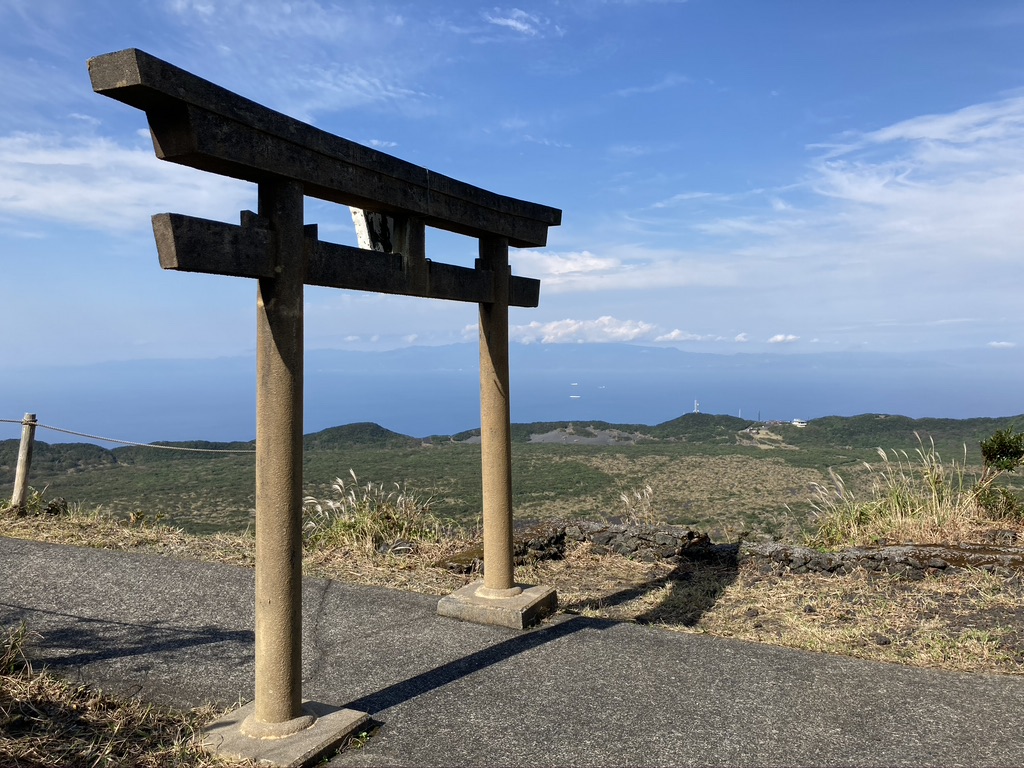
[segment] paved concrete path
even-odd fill
[[[304,590],[304,696],[369,712],[380,726],[364,748],[339,754],[330,765],[812,765],[1021,765],[1024,760],[1024,679],[927,671],[563,615],[528,633],[462,623],[435,615],[436,597],[307,578]],[[33,647],[35,658],[57,672],[112,690],[167,704],[232,703],[253,695],[253,570],[142,555],[0,539],[0,626],[25,621],[41,637]]]

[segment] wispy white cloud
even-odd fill
[[[989,341],[986,346],[993,349],[1009,349],[1014,348],[1018,345],[1014,342],[1006,341]]]
[[[734,341],[738,343],[745,343],[749,342],[750,338],[749,339],[749,334],[745,332],[741,332],[734,337]]]
[[[766,236],[777,236],[789,234],[797,223],[792,220],[775,221],[755,216],[743,217],[717,219],[693,225],[694,229],[702,234],[721,236],[749,235]]]
[[[1018,96],[999,101],[969,106],[948,114],[934,114],[921,116],[902,121],[881,129],[865,133],[860,140],[847,147],[836,147],[835,154],[843,154],[867,145],[882,145],[894,142],[938,142],[965,145],[1017,137],[1024,128],[1024,96]]]
[[[628,158],[637,158],[646,156],[654,153],[658,151],[653,145],[645,144],[614,144],[607,149],[610,155]]]
[[[240,209],[255,206],[254,186],[157,160],[151,147],[137,148],[124,147],[110,140],[96,138],[66,139],[55,135],[16,134],[0,137],[0,215],[74,224],[91,229],[120,233],[147,229],[152,213],[163,211],[191,213],[205,217],[236,220]]]
[[[68,115],[69,118],[79,122],[87,126],[94,128],[101,125],[102,121],[93,116],[73,112]]]
[[[768,339],[766,343],[773,344],[793,343],[799,340],[799,336],[791,334],[776,334]]]
[[[1015,298],[1024,288],[1020,270],[1024,241],[1019,201],[1024,200],[1024,97],[1015,96],[941,115],[928,115],[860,134],[847,133],[808,162],[804,178],[774,189],[739,190],[723,196],[689,191],[644,209],[645,220],[624,235],[635,238],[637,231],[657,232],[681,242],[698,238],[705,261],[726,266],[739,285],[748,288],[743,304],[762,321],[798,326],[830,317],[830,336],[821,335],[821,343],[859,344],[867,338],[895,340],[895,328],[916,344],[946,345],[954,335],[976,345],[1007,331],[994,319],[1018,317]],[[693,295],[689,305],[713,322],[730,323],[716,304]],[[953,306],[962,318],[974,318],[969,327],[943,332]],[[780,295],[793,296],[795,301],[778,301]],[[786,333],[772,344],[785,343]],[[625,259],[623,269],[635,264]]]
[[[55,68],[37,60],[25,60],[0,54],[0,82],[4,82],[4,109],[0,111],[0,130],[59,130],[63,128],[69,113],[73,120],[81,122],[96,119],[85,114],[97,104],[94,95],[81,87],[80,82],[64,70]],[[59,105],[60,112],[55,114],[51,110],[54,105]]]
[[[527,120],[519,116],[503,118],[498,124],[502,130],[509,131],[521,132],[529,128],[530,124]]]
[[[201,75],[248,96],[257,82],[260,102],[310,123],[325,113],[369,107],[386,108],[417,116],[431,97],[417,84],[438,59],[417,33],[407,28],[406,17],[370,3],[330,3],[317,0],[292,0],[286,3],[228,0],[165,0],[163,6],[170,24],[177,25],[176,33],[208,49]],[[395,56],[395,49],[415,51],[417,55]]]
[[[485,134],[494,134],[501,133],[508,134],[508,140],[515,143],[521,142],[561,149],[567,149],[573,146],[571,142],[561,139],[556,139],[546,134],[559,129],[553,125],[557,122],[549,117],[538,117],[527,119],[518,114],[500,119],[493,128],[481,128]]]
[[[509,29],[520,34],[533,37],[539,35],[546,22],[540,17],[517,8],[504,11],[498,7],[491,12],[483,12],[483,18],[490,24]]]
[[[690,286],[719,286],[736,284],[737,276],[730,264],[716,263],[714,258],[700,254],[668,249],[653,249],[638,245],[609,246],[605,255],[596,255],[588,251],[562,253],[530,250],[512,251],[511,260],[517,274],[541,279],[544,292],[568,293],[611,290],[643,290]]]
[[[216,11],[216,7],[213,3],[202,0],[170,0],[169,7],[173,12],[184,15],[196,14],[202,17],[212,17]]]
[[[367,32],[365,11],[357,3],[349,6],[332,3],[327,4],[311,0],[290,0],[286,3],[272,2],[252,2],[244,0],[168,0],[167,9],[187,23],[204,24],[217,29],[245,29],[248,33],[278,39],[290,38],[307,41],[330,41],[339,43],[348,38]],[[385,38],[391,27],[402,27],[402,16],[378,11],[372,20],[379,39]],[[237,38],[227,44],[238,42]]]
[[[274,89],[279,107],[284,111],[302,120],[313,122],[319,114],[373,106],[390,108],[403,113],[420,115],[429,111],[430,93],[402,85],[402,75],[387,66],[372,69],[358,65],[330,65],[308,65],[274,75],[265,82]]]
[[[537,137],[530,134],[523,134],[523,141],[544,146],[566,149],[572,147],[572,144],[567,142],[541,137]]]
[[[973,260],[1005,262],[1014,258],[1024,242],[1020,227],[1020,201],[1024,196],[1024,96],[969,107],[947,115],[930,115],[909,120],[865,134],[845,145],[833,147],[814,167],[808,186],[830,205],[821,212],[834,214],[847,240],[899,259],[916,262],[933,270],[955,268],[968,253]]]
[[[656,82],[643,85],[632,86],[619,89],[613,92],[614,96],[625,97],[652,94],[671,89],[692,82],[690,78],[677,73],[671,73],[666,75]]]
[[[724,202],[729,200],[732,196],[700,191],[690,191],[676,194],[666,199],[654,203],[652,207],[656,209],[668,208],[692,201],[697,200],[709,200],[719,202]]]

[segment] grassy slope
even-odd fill
[[[571,426],[578,436],[613,429],[643,438],[635,444],[587,445],[530,442],[530,436],[568,428],[568,421],[513,425],[514,499],[519,520],[565,517],[614,517],[621,512],[619,493],[649,484],[653,487],[655,504],[668,520],[723,531],[747,527],[774,529],[789,523],[781,519],[806,514],[809,484],[822,480],[829,466],[836,467],[855,485],[861,461],[876,459],[875,448],[902,449],[912,454],[917,444],[915,433],[932,438],[945,458],[961,458],[966,443],[971,464],[980,464],[977,442],[1001,427],[1024,424],[1024,418],[951,420],[871,415],[817,419],[802,430],[787,424],[768,425],[772,437],[756,442],[742,431],[753,423],[725,415],[689,414],[656,426],[577,422]],[[253,517],[254,460],[253,454],[195,454],[130,447],[109,450],[88,444],[35,443],[31,481],[35,488],[47,487],[47,494],[122,514],[158,516],[194,531],[244,530]],[[432,496],[437,513],[472,525],[480,508],[480,446],[461,442],[472,434],[436,437],[426,443],[371,424],[351,424],[307,435],[304,472],[307,494],[328,495],[332,479],[353,470],[362,482],[398,483],[419,494]],[[9,495],[17,453],[17,440],[0,441],[0,497]],[[174,443],[191,447],[249,449],[253,443]]]

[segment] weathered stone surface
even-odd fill
[[[543,524],[518,534],[514,540],[514,560],[516,565],[531,564],[541,560],[558,559],[563,556],[567,542],[590,542],[597,552],[611,552],[646,561],[720,557],[723,553],[717,551],[706,535],[683,527],[673,526],[658,527],[617,525],[580,521],[567,524]],[[484,555],[482,545],[476,545],[436,563],[440,567],[461,573],[479,572]],[[734,548],[727,555],[734,558]]]
[[[787,568],[793,572],[848,573],[857,568],[920,578],[929,573],[968,568],[999,572],[1011,570],[1024,570],[1024,548],[974,544],[952,545],[909,545],[851,548],[840,552],[824,553],[806,548],[778,543],[746,542],[739,546],[738,558],[741,562],[746,561],[770,568]]]
[[[542,560],[559,559],[564,556],[566,535],[566,527],[559,525],[548,524],[535,526],[524,531],[515,536],[513,542],[513,557],[515,565],[528,565]],[[436,566],[458,573],[470,574],[482,572],[483,564],[483,547],[482,542],[437,562]]]
[[[221,757],[232,760],[248,760],[281,768],[302,768],[319,763],[368,720],[368,715],[363,712],[312,702],[304,702],[304,709],[316,716],[312,726],[284,738],[252,738],[243,732],[242,724],[255,710],[254,702],[232,711],[206,726],[200,736],[200,741],[207,750]]]
[[[560,559],[564,556],[566,535],[566,530],[564,526],[547,524],[535,526],[514,537],[514,556],[516,564],[531,564],[541,560]]]
[[[999,572],[1024,569],[1024,548],[969,544],[956,546],[942,545],[910,545],[852,548],[838,552],[822,552],[804,547],[773,542],[743,542],[739,544],[713,544],[706,535],[683,527],[666,526],[660,527],[632,526],[579,521],[571,523],[543,525],[520,534],[515,541],[515,560],[517,565],[562,557],[567,542],[589,542],[597,552],[612,552],[636,559],[672,561],[682,559],[737,563],[748,562],[763,569],[786,569],[794,573],[850,573],[858,568],[919,578],[926,574],[968,568]],[[477,545],[437,564],[459,573],[477,573],[482,566],[482,547]]]
[[[477,581],[439,600],[437,611],[439,615],[480,624],[502,626],[517,629],[525,629],[539,622],[557,610],[557,594],[553,588],[542,586],[524,586],[520,593],[508,597],[494,598],[482,596],[483,581]]]
[[[706,555],[711,543],[707,535],[681,526],[633,526],[586,522],[578,522],[565,526],[565,538],[570,541],[589,541],[597,552],[612,552],[644,560],[673,559]]]

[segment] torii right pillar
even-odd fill
[[[438,614],[474,622],[522,629],[536,623],[557,609],[557,595],[552,587],[517,585],[514,578],[510,403],[509,388],[508,318],[510,282],[508,240],[500,237],[480,238],[477,269],[492,273],[494,282],[494,302],[479,304],[481,415],[481,454],[483,514],[484,579],[472,583],[439,601]]]

